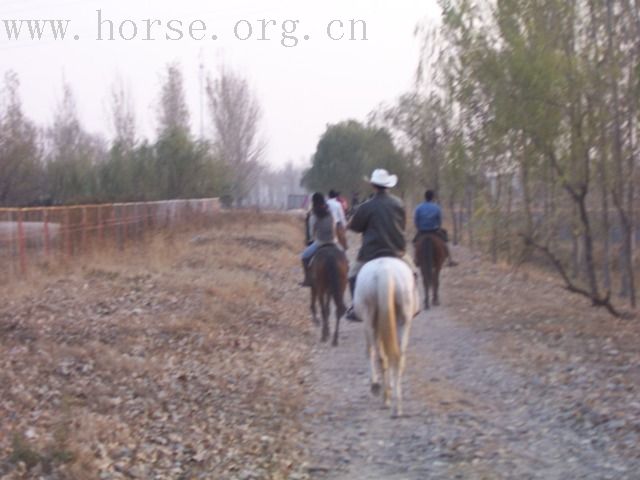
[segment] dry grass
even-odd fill
[[[1,478],[37,478],[42,475],[63,479],[124,478],[286,478],[294,471],[302,471],[302,444],[297,423],[302,401],[305,363],[312,338],[306,311],[306,299],[297,288],[297,254],[302,241],[299,221],[287,217],[246,214],[221,217],[204,231],[158,236],[123,252],[108,250],[84,257],[78,264],[47,267],[3,292],[5,302],[0,308],[0,469]]]

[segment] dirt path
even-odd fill
[[[299,222],[285,216],[260,217],[261,229],[255,233],[256,217],[232,215],[197,235],[158,237],[140,250],[107,253],[73,269],[45,272],[30,284],[0,290],[0,479],[162,479],[191,478],[235,480],[432,479],[637,479],[640,467],[640,323],[613,319],[558,289],[554,279],[491,265],[463,252],[456,252],[461,267],[444,271],[443,306],[420,316],[414,322],[404,383],[406,417],[394,421],[369,392],[362,324],[343,323],[340,347],[319,345],[319,333],[310,325],[306,291],[300,290],[297,252],[301,243]]]
[[[519,369],[493,350],[494,343],[502,341],[502,334],[482,323],[470,324],[459,320],[461,312],[446,306],[423,313],[414,320],[404,381],[405,401],[405,417],[395,420],[391,419],[388,411],[382,409],[380,399],[370,396],[368,386],[368,369],[364,353],[364,336],[361,324],[348,323],[342,328],[341,345],[337,348],[321,346],[315,350],[313,362],[315,377],[309,394],[306,413],[313,463],[309,471],[314,479],[471,479],[576,479],[581,478],[614,479],[637,478],[638,458],[620,458],[596,429],[582,430],[576,429],[571,416],[566,415],[570,384],[555,385],[546,381],[535,368]],[[457,272],[450,270],[444,273],[443,296],[460,289],[460,285],[451,285]]]

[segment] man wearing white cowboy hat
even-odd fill
[[[370,178],[364,178],[373,186],[375,192],[372,198],[360,206],[348,224],[348,228],[362,235],[362,245],[359,251],[356,261],[352,263],[349,272],[349,282],[352,298],[354,293],[357,274],[365,263],[371,260],[382,257],[395,257],[403,259],[416,273],[415,265],[406,251],[406,240],[404,234],[406,223],[406,212],[402,201],[397,197],[388,193],[388,189],[395,187],[398,181],[398,176],[389,174],[386,169],[375,169]],[[357,321],[352,308],[348,310],[347,319]]]

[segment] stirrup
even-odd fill
[[[345,318],[351,322],[355,322],[358,323],[363,321],[357,317],[354,309],[352,305],[348,310],[347,310]]]

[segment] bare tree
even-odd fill
[[[265,143],[260,137],[260,122],[262,115],[260,104],[252,92],[246,79],[231,71],[221,68],[216,79],[209,78],[207,82],[207,94],[209,108],[215,131],[215,142],[220,156],[230,169],[231,175],[231,197],[240,206],[254,184],[261,167],[260,163],[265,149]]]
[[[109,109],[114,133],[114,146],[116,145],[124,151],[131,151],[135,146],[137,138],[136,131],[136,117],[134,108],[129,93],[125,87],[122,79],[118,79],[113,86],[111,92]]]
[[[190,115],[185,98],[184,79],[180,66],[176,63],[172,63],[167,66],[166,73],[160,96],[160,100],[158,110],[159,116],[158,133],[159,137],[179,131],[187,133],[190,129]]]
[[[101,200],[124,201],[136,198],[144,198],[144,193],[151,190],[150,185],[156,177],[149,172],[141,169],[141,162],[137,162],[136,153],[136,145],[137,141],[135,112],[129,95],[122,80],[118,79],[113,84],[109,100],[108,109],[113,135],[113,140],[110,147],[108,160],[100,165],[98,171],[100,196]]]
[[[55,112],[53,125],[49,128],[47,136],[47,163],[48,185],[53,200],[57,203],[76,203],[90,201],[94,198],[97,190],[97,179],[95,166],[106,158],[106,148],[103,140],[86,132],[80,122],[73,93],[69,84],[65,83],[63,87],[63,97]]]
[[[39,190],[42,170],[41,159],[41,151],[38,140],[38,132],[35,126],[24,115],[18,91],[19,87],[19,81],[17,75],[13,72],[5,73],[4,89],[4,104],[0,113],[0,205],[13,205],[29,203],[37,199],[40,194]]]

